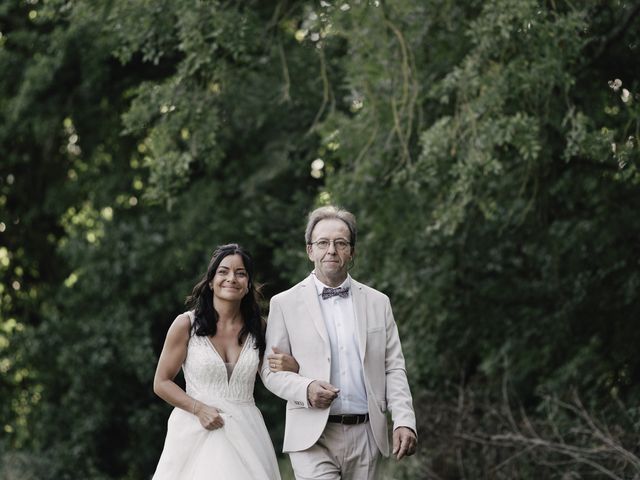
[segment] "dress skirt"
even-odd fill
[[[262,415],[253,402],[239,403],[220,399],[213,402],[207,402],[220,410],[225,423],[223,427],[215,430],[205,430],[196,416],[178,408],[174,409],[169,418],[165,444],[153,480],[280,480],[276,457]]]

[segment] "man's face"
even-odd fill
[[[354,252],[350,244],[350,231],[346,224],[342,221],[338,219],[323,219],[316,224],[311,235],[311,245],[307,245],[307,252],[310,260],[314,262],[316,276],[320,281],[329,286],[333,287],[338,286],[346,279],[348,264],[352,257]],[[319,241],[329,241],[329,245],[323,249],[318,244]],[[340,248],[340,245],[344,246],[345,241],[347,243],[346,248]],[[338,246],[334,243],[338,240]]]

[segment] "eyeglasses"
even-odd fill
[[[351,243],[344,239],[338,239],[332,240],[324,239],[320,239],[314,242],[310,242],[310,245],[314,245],[320,250],[327,250],[332,242],[336,250],[340,251],[344,251],[350,247]]]

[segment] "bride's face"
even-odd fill
[[[237,254],[225,256],[220,263],[210,284],[211,288],[213,292],[214,300],[235,301],[240,301],[249,291],[248,287],[249,279],[242,257]]]

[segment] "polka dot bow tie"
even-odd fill
[[[349,287],[344,287],[330,288],[324,287],[322,291],[321,295],[323,299],[327,299],[335,296],[339,296],[343,298],[348,297],[349,293]]]

